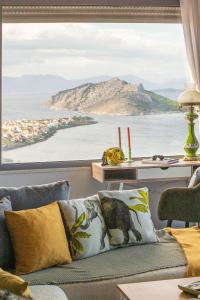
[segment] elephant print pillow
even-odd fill
[[[82,199],[59,201],[59,203],[64,223],[67,233],[72,256],[73,259],[80,259],[95,255],[102,252],[110,250],[109,238],[107,232],[105,222],[103,218],[100,201],[99,202],[98,194],[90,197]]]
[[[149,206],[149,196],[147,188],[142,188],[138,189],[119,191],[102,191],[98,193],[101,202],[104,219],[108,230],[110,241],[111,246],[116,247],[127,246],[129,245],[158,242],[158,238],[156,234],[155,229],[151,217]]]

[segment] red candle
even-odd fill
[[[131,146],[130,133],[130,129],[128,126],[127,130],[128,142],[128,146],[129,150],[131,150]]]

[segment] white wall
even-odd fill
[[[92,194],[101,189],[106,187],[96,181],[92,177],[91,168],[87,167],[80,168],[76,168],[56,169],[34,170],[14,171],[6,171],[0,172],[0,186],[13,186],[17,187],[26,185],[43,184],[65,179],[69,181],[71,186],[71,192],[70,197],[75,198],[87,196]]]
[[[99,190],[106,189],[106,185],[98,182],[92,178],[92,173],[90,167],[84,167],[80,168],[53,169],[45,170],[36,170],[14,171],[6,171],[0,172],[0,186],[3,187],[13,186],[17,187],[26,185],[43,184],[65,179],[69,181],[71,185],[71,191],[70,198],[78,198],[91,195],[95,193]],[[133,187],[140,187],[147,186],[150,191],[150,206],[154,223],[157,228],[164,226],[164,223],[160,222],[157,217],[157,207],[160,196],[162,191],[166,189],[171,187],[186,186],[188,182],[184,181],[172,181],[170,182],[165,181],[161,182],[139,183]],[[132,186],[124,186],[128,189],[133,188]],[[113,186],[113,188],[118,188],[117,186]]]

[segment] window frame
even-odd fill
[[[154,7],[154,6],[159,7],[180,7],[180,0],[1,0],[0,3],[1,6],[40,6],[42,5],[47,6],[51,5],[52,6],[58,6],[62,5],[69,6],[73,5],[74,6],[127,6],[141,6],[139,7],[145,6],[145,7],[149,6]]]
[[[17,9],[19,9],[19,6],[24,7],[37,7],[37,5],[41,6],[41,2],[43,7],[51,6],[52,8],[56,6],[70,6],[75,10],[73,11],[84,9],[90,13],[90,11],[95,11],[95,7],[102,10],[103,9],[109,8],[111,15],[116,13],[120,9],[124,11],[123,18],[127,17],[130,23],[129,14],[130,10],[137,6],[140,7],[147,8],[147,11],[155,7],[160,9],[161,13],[164,8],[169,9],[169,16],[171,11],[177,11],[177,14],[180,14],[180,5],[179,0],[150,0],[152,1],[146,0],[90,0],[84,1],[84,6],[82,0],[0,0],[0,92],[0,132],[2,133],[2,64],[2,35],[3,13],[3,7],[14,6],[15,4]],[[59,161],[36,162],[24,163],[2,163],[2,138],[0,138],[0,171],[22,170],[47,169],[54,169],[78,167],[87,167],[91,166],[91,163],[95,161],[100,161],[100,159],[90,160],[81,160]],[[168,21],[164,23],[181,23],[180,17],[175,16],[174,21]],[[134,23],[141,22],[141,16],[139,22],[137,18],[134,21]],[[74,22],[74,17],[66,21]],[[88,21],[90,22],[94,22],[94,17]],[[135,160],[139,160],[143,157],[136,157]],[[84,18],[80,21],[87,21],[89,20]],[[123,21],[125,24],[126,20],[124,18]],[[143,22],[147,22],[146,18]],[[182,157],[178,155],[174,157]],[[102,22],[102,19],[97,21]]]

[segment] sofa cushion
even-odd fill
[[[98,194],[90,197],[81,199],[77,199],[68,201],[59,201],[64,223],[69,237],[71,251],[73,259],[79,259],[87,257],[110,250],[109,240],[105,223],[103,218],[100,201],[99,202]]]
[[[71,256],[69,252],[67,239],[60,211],[58,204],[55,202],[39,208],[12,212],[5,211],[6,220],[11,237],[15,253],[16,263],[16,274],[24,274],[28,273],[59,264],[71,263]]]
[[[0,188],[0,198],[7,197],[5,196],[10,196],[10,198],[12,205],[12,209],[16,211],[17,210],[36,208],[46,205],[54,201],[59,200],[67,200],[69,197],[69,183],[66,181],[61,181],[57,182],[48,184],[31,186],[26,186],[18,188]]]
[[[12,246],[10,238],[5,220],[4,212],[7,211],[11,211],[12,209],[11,203],[9,199],[9,195],[8,197],[5,197],[0,200],[0,267],[6,267],[4,268],[10,267],[13,263],[14,261],[13,256],[14,258]]]
[[[83,283],[127,277],[139,274],[143,274],[147,272],[151,272],[162,269],[179,267],[187,264],[184,254],[180,246],[174,239],[164,232],[159,237],[161,241],[158,243],[146,244],[115,249],[101,254],[76,261],[74,261],[69,265],[59,266],[39,271],[24,276],[22,277],[32,285],[39,284],[73,284],[79,282]]]
[[[102,206],[103,215],[105,220],[106,225],[108,229],[110,238],[110,244],[114,247],[131,245],[132,244],[137,244],[157,242],[158,240],[153,224],[151,217],[149,206],[149,197],[147,188],[140,188],[140,189],[117,191],[104,191],[98,192]]]

